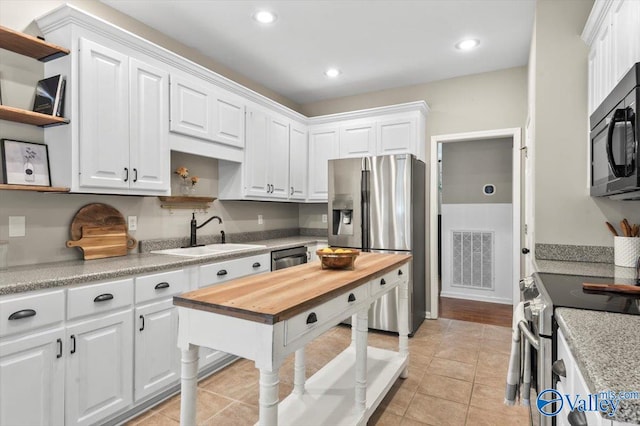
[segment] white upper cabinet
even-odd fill
[[[588,62],[589,83],[588,96],[589,113],[593,112],[616,85],[635,63],[640,61],[640,2],[636,0],[596,0],[581,37],[590,47]]]
[[[171,79],[171,97],[170,130],[173,132],[209,141],[221,143],[240,148],[244,147],[245,142],[244,137],[244,104],[241,98],[230,93],[204,80],[193,77],[187,78],[172,74]]]
[[[417,139],[418,127],[417,117],[411,116],[403,117],[383,118],[378,123],[377,154],[380,155],[411,153],[418,155],[418,143]]]
[[[129,155],[122,155],[129,152],[129,128],[126,124],[129,120],[129,58],[115,50],[86,39],[80,39],[79,75],[80,79],[79,95],[80,130],[80,140],[82,144],[80,151],[80,186],[120,189],[129,189]]]
[[[289,122],[282,117],[257,108],[247,107],[247,138],[245,152],[245,162],[244,166],[246,183],[244,195],[262,198],[287,198],[289,191],[288,183],[289,179]]]
[[[289,183],[290,189],[289,198],[293,200],[305,200],[307,196],[308,150],[308,142],[306,126],[292,123],[290,127],[289,160]]]
[[[207,87],[203,81],[198,81],[194,79],[186,79],[171,75],[171,91],[170,102],[171,106],[170,125],[170,131],[208,140],[213,140],[214,135],[213,124],[214,115],[212,109],[213,104],[212,99],[213,94],[211,88]]]
[[[136,189],[164,192],[170,183],[168,173],[170,160],[168,153],[168,124],[166,118],[168,114],[168,73],[136,59],[130,58],[130,143],[129,148],[130,158],[129,162],[132,173],[130,187]]]
[[[340,158],[371,156],[375,155],[376,149],[376,140],[377,126],[375,121],[365,119],[363,120],[354,120],[340,126]]]
[[[328,160],[339,158],[339,132],[338,127],[321,127],[317,128],[311,127],[309,130],[309,173],[308,177],[309,185],[309,192],[308,199],[318,201],[326,201],[328,197]]]

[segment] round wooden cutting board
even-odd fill
[[[109,227],[122,225],[127,229],[125,218],[118,210],[111,206],[101,203],[92,203],[82,207],[75,215],[71,223],[70,232],[71,240],[78,240],[83,237],[82,227]],[[128,248],[133,248],[136,244],[136,240],[127,234],[127,244]]]

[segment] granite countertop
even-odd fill
[[[614,277],[620,274],[628,272],[622,270],[633,270],[633,268],[627,268],[617,267],[612,263],[581,262],[573,261],[547,260],[536,259],[535,264],[536,272],[575,275]]]
[[[275,249],[283,249],[320,242],[326,242],[326,238],[309,236],[298,236],[249,242],[253,244],[264,245],[264,247],[240,250],[226,253],[200,257],[189,257],[144,253],[110,258],[91,260],[77,260],[11,267],[6,270],[0,271],[0,296],[4,295],[64,286],[87,283],[121,277],[163,271],[182,267],[216,262],[236,258],[268,253]]]
[[[640,316],[566,308],[558,308],[555,312],[556,321],[563,332],[572,353],[591,393],[606,391],[633,391],[640,392],[640,358],[637,353],[640,346]],[[614,416],[605,418],[640,425],[640,399],[622,400]]]

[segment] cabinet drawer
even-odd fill
[[[177,271],[171,271],[155,274],[142,276],[135,279],[135,303],[138,304],[162,297],[167,297],[183,293],[188,290],[188,284],[185,273],[182,269]]]
[[[403,266],[399,268],[387,273],[381,277],[375,279],[371,281],[371,290],[372,296],[383,292],[387,289],[399,283],[403,279],[407,279],[408,275],[408,269],[407,265],[403,265]]]
[[[201,266],[199,271],[198,286],[200,288],[222,283],[233,279],[258,273],[270,271],[270,254],[264,254],[253,256],[210,264]]]
[[[368,299],[368,284],[364,284],[348,292],[284,321],[284,339],[286,345],[296,340],[310,331],[332,319],[340,319],[342,313],[346,312],[351,306]]]
[[[108,282],[69,289],[67,301],[67,319],[72,319],[83,316],[107,311],[132,305],[133,299],[133,278]]]
[[[8,297],[0,299],[0,338],[12,334],[27,331],[65,320],[64,319],[64,290],[57,290],[40,293]]]

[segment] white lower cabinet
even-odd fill
[[[177,347],[178,315],[177,309],[173,305],[172,299],[168,299],[135,308],[135,316],[137,323],[135,334],[135,376],[134,383],[135,393],[134,397],[137,402],[177,382],[180,377],[180,352]]]
[[[132,383],[133,379],[133,332],[132,309],[77,321],[67,326],[67,360],[65,404],[65,425],[88,425],[97,423],[109,416],[130,407],[133,401]]]
[[[64,360],[62,356],[62,342],[64,338],[64,331],[62,327],[52,329],[18,337],[0,344],[0,425],[22,426],[45,425],[55,426],[64,424]]]

